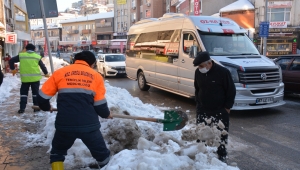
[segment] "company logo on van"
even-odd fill
[[[232,25],[233,23],[229,21],[221,20],[222,21],[216,20],[201,20],[199,21],[203,24],[217,24],[222,23],[223,24]]]
[[[267,78],[267,77],[266,73],[262,73],[261,75],[261,79],[265,81]]]

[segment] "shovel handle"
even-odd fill
[[[128,119],[141,120],[153,122],[159,122],[159,123],[161,122],[160,119],[152,118],[141,117],[135,116],[126,115],[116,114],[111,114],[113,118],[119,118]]]
[[[162,120],[154,118],[152,118],[140,117],[127,115],[115,114],[112,113],[111,116],[114,118],[120,118],[127,119],[142,120],[146,121],[155,122],[162,123]],[[40,109],[39,106],[32,106],[33,109]],[[57,108],[52,108],[53,111],[57,111]]]

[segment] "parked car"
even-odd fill
[[[295,54],[293,55],[287,55],[278,57],[275,61],[281,68],[282,69],[282,73],[283,81],[285,85],[285,87],[284,89],[286,93],[300,93],[300,55]]]
[[[97,60],[97,71],[105,77],[110,76],[118,76],[116,75],[124,76],[126,75],[125,66],[125,56],[122,54],[99,54],[98,57],[99,57]]]

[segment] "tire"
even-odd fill
[[[146,84],[146,80],[143,72],[140,72],[138,75],[138,85],[140,89],[140,90],[144,91],[148,91],[150,87],[150,86]]]

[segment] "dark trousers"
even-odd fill
[[[212,126],[210,125],[216,124],[220,121],[224,124],[225,128],[223,129],[226,130],[228,133],[229,131],[229,115],[225,108],[221,109],[212,110],[210,109],[204,109],[199,106],[197,106],[197,124],[200,123],[205,123],[205,125]],[[228,136],[229,135],[224,135],[222,133],[220,138],[222,143],[223,143],[227,144]],[[212,120],[210,124],[208,124],[205,120],[205,119],[209,119],[212,118]],[[219,130],[223,130],[221,129],[218,127]]]
[[[70,149],[74,142],[77,138],[81,139],[82,141],[87,147],[90,151],[93,157],[97,160],[99,165],[103,166],[108,163],[110,156],[110,152],[107,148],[100,130],[98,130],[90,132],[83,133],[75,132],[63,132],[56,130],[54,137],[52,141],[52,148],[50,154],[50,163],[62,161],[62,163],[65,159],[65,155],[67,155],[67,150]]]
[[[31,86],[32,95],[33,105],[34,105],[38,106],[37,97],[37,95],[39,91],[40,81],[36,81],[38,82],[30,82],[26,83],[22,82],[20,92],[20,110],[25,110],[28,98],[28,95],[29,89]]]

